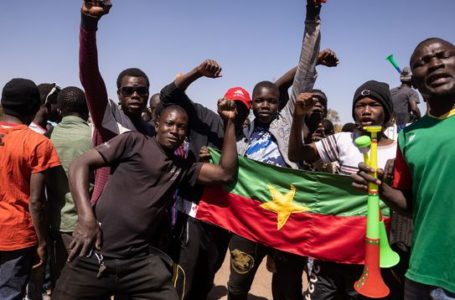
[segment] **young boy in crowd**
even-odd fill
[[[298,96],[292,125],[289,143],[289,159],[296,162],[314,163],[320,160],[324,163],[338,162],[340,173],[345,174],[351,174],[357,172],[357,165],[363,161],[363,155],[353,142],[362,132],[358,131],[337,133],[313,143],[305,144],[302,138],[303,118],[316,102],[315,93],[303,93]],[[383,126],[382,130],[378,135],[378,166],[385,167],[387,160],[395,158],[396,148],[396,142],[383,135],[384,126],[390,119],[393,112],[393,107],[389,87],[386,83],[371,80],[364,83],[357,89],[354,95],[352,109],[352,115],[359,128],[366,126],[375,125]],[[310,279],[310,287],[305,294],[312,299],[333,299],[337,296],[359,299],[359,295],[353,290],[354,283],[362,274],[363,266],[343,264],[315,260],[312,269]]]

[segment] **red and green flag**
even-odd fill
[[[239,157],[238,179],[232,186],[206,188],[196,213],[198,219],[224,228],[242,237],[283,251],[327,261],[343,263],[362,264],[364,260],[367,206],[367,194],[352,188],[352,179],[348,176],[283,168],[254,161],[243,157]],[[212,158],[216,164],[220,157],[220,153],[211,149]],[[381,202],[382,214],[388,219],[388,208]]]

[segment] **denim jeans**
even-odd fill
[[[425,299],[432,300],[455,300],[455,294],[444,290],[435,286],[428,285],[422,284],[406,279],[405,282],[405,300],[427,300]]]
[[[19,300],[23,298],[25,294],[25,290],[27,283],[29,280],[35,253],[35,247],[31,247],[29,248],[11,251],[0,251],[0,299],[5,300]]]

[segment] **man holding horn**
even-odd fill
[[[409,268],[406,274],[405,291],[404,299],[455,299],[455,293],[455,234],[453,220],[455,209],[453,190],[455,179],[453,175],[455,140],[454,126],[455,122],[455,46],[448,41],[438,38],[430,38],[421,42],[415,49],[410,60],[410,66],[413,74],[412,81],[429,105],[428,114],[400,132],[395,167],[393,184],[389,185],[382,180],[373,178],[371,169],[362,164],[359,165],[359,171],[353,178],[355,187],[366,189],[369,182],[378,183],[380,196],[393,210],[412,216],[414,224],[413,243]]]

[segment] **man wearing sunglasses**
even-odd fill
[[[93,136],[93,142],[95,147],[109,140],[119,134],[129,131],[137,131],[150,136],[154,136],[154,129],[152,125],[147,123],[142,120],[141,116],[146,106],[149,95],[149,81],[147,75],[141,70],[137,68],[129,68],[121,72],[117,79],[117,93],[119,105],[109,99],[104,81],[100,73],[98,63],[96,39],[96,32],[99,20],[103,15],[108,13],[111,6],[110,1],[103,1],[98,8],[100,12],[95,15],[90,14],[89,4],[84,0],[82,8],[80,35],[80,47],[79,57],[80,79],[86,94],[86,100],[95,129]],[[99,197],[109,175],[109,169],[103,168],[96,171],[95,186],[93,193],[92,200],[96,201]]]

